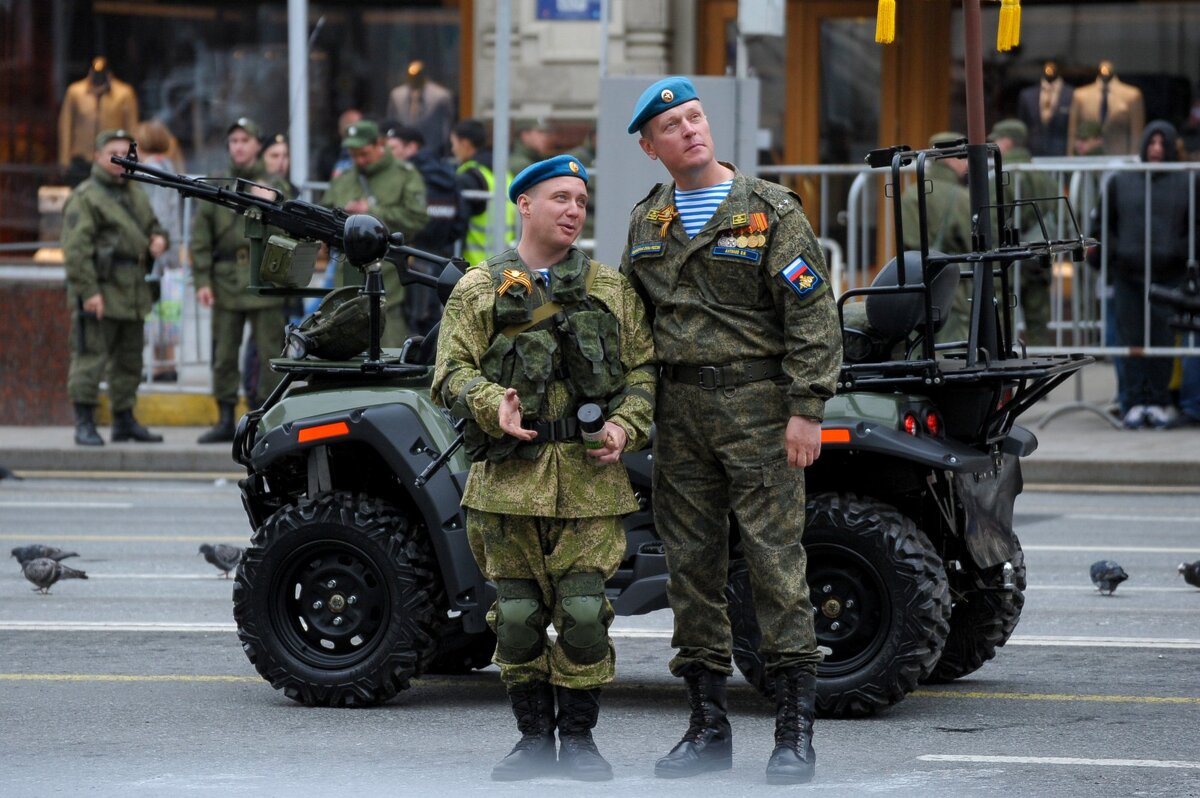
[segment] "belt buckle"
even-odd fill
[[[698,366],[699,385],[703,390],[714,390],[721,387],[720,370],[717,366]]]

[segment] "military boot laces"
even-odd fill
[[[219,418],[216,424],[200,436],[196,441],[202,444],[232,442],[235,436],[234,405],[227,403],[219,403]]]
[[[612,780],[612,767],[599,752],[592,737],[591,730],[596,724],[599,711],[599,689],[581,690],[557,687],[559,711],[557,722],[560,742],[559,763],[563,774],[569,778],[584,781],[601,781]]]
[[[814,776],[816,755],[812,743],[816,676],[796,669],[788,669],[777,674],[775,678],[777,711],[775,736],[776,746],[767,764],[766,775],[768,784],[796,784],[810,782]]]
[[[683,778],[706,772],[731,769],[732,765],[732,735],[727,716],[726,689],[726,677],[704,668],[697,668],[685,675],[691,712],[687,730],[678,744],[655,764],[655,775],[664,778]]]
[[[88,446],[103,446],[104,442],[96,429],[94,419],[94,405],[75,404],[75,429],[74,440],[77,445]]]
[[[130,410],[114,413],[112,432],[112,442],[128,441],[158,443],[163,441],[163,436],[153,433],[137,422]]]
[[[556,762],[554,730],[555,726],[553,688],[546,682],[535,682],[530,684],[510,687],[508,691],[514,715],[522,736],[508,755],[493,767],[491,778],[497,781],[512,781],[529,779],[550,771]]]

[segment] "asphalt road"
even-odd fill
[[[201,482],[83,480],[0,482],[0,540],[6,547],[40,541],[80,551],[69,563],[89,571],[89,580],[61,582],[45,597],[32,592],[12,559],[0,571],[0,791],[4,795],[330,795],[356,790],[408,796],[473,795],[745,795],[771,792],[761,775],[771,745],[772,709],[738,679],[729,696],[736,748],[734,770],[678,783],[653,779],[653,760],[675,742],[685,726],[685,692],[667,672],[670,614],[617,619],[618,679],[605,693],[596,739],[617,773],[614,783],[590,786],[550,778],[517,785],[493,785],[487,772],[516,739],[513,722],[494,668],[464,677],[425,678],[385,707],[366,710],[310,709],[291,702],[258,678],[240,650],[231,620],[230,586],[196,551],[201,541],[245,544],[248,532],[235,487]],[[949,686],[926,687],[872,720],[817,722],[818,781],[804,790],[819,795],[1028,796],[1140,795],[1200,796],[1200,591],[1184,585],[1174,566],[1200,557],[1200,493],[1030,493],[1018,501],[1016,523],[1026,552],[1030,586],[1023,618],[1012,641],[982,670]],[[1116,558],[1132,576],[1112,597],[1098,595],[1087,579],[1091,561]]]

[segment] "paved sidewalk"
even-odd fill
[[[1040,441],[1038,450],[1022,462],[1026,485],[1111,486],[1192,486],[1200,490],[1200,427],[1167,431],[1144,430],[1133,432],[1113,428],[1102,412],[1116,392],[1112,364],[1098,363],[1084,369],[1023,417],[1020,423],[1034,432]],[[100,448],[74,446],[72,427],[0,427],[0,464],[21,473],[68,472],[137,472],[153,475],[189,473],[199,475],[230,478],[245,474],[232,459],[230,444],[199,445],[195,442],[204,427],[152,427],[166,438],[164,444],[108,444]],[[106,440],[110,432],[105,426],[100,432]],[[1077,408],[1077,395],[1083,399]]]

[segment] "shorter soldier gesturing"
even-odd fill
[[[607,631],[614,614],[603,589],[623,558],[625,539],[619,516],[638,508],[619,454],[645,446],[650,431],[656,378],[651,337],[644,308],[628,281],[615,270],[591,260],[573,245],[586,217],[588,173],[572,156],[559,156],[527,166],[514,180],[508,194],[523,219],[519,245],[469,270],[449,298],[442,321],[432,399],[466,420],[465,445],[474,462],[464,492],[468,536],[481,570],[497,586],[497,601],[487,617],[498,638],[495,656],[523,737],[491,773],[494,780],[527,779],[558,767],[565,776],[582,780],[610,780],[612,769],[598,752],[590,734],[598,718],[600,687],[614,679],[615,652]],[[584,445],[576,412],[585,404],[598,405],[606,418],[595,449]],[[553,644],[546,635],[551,622],[559,635]],[[559,731],[560,751],[555,751],[554,728]]]

